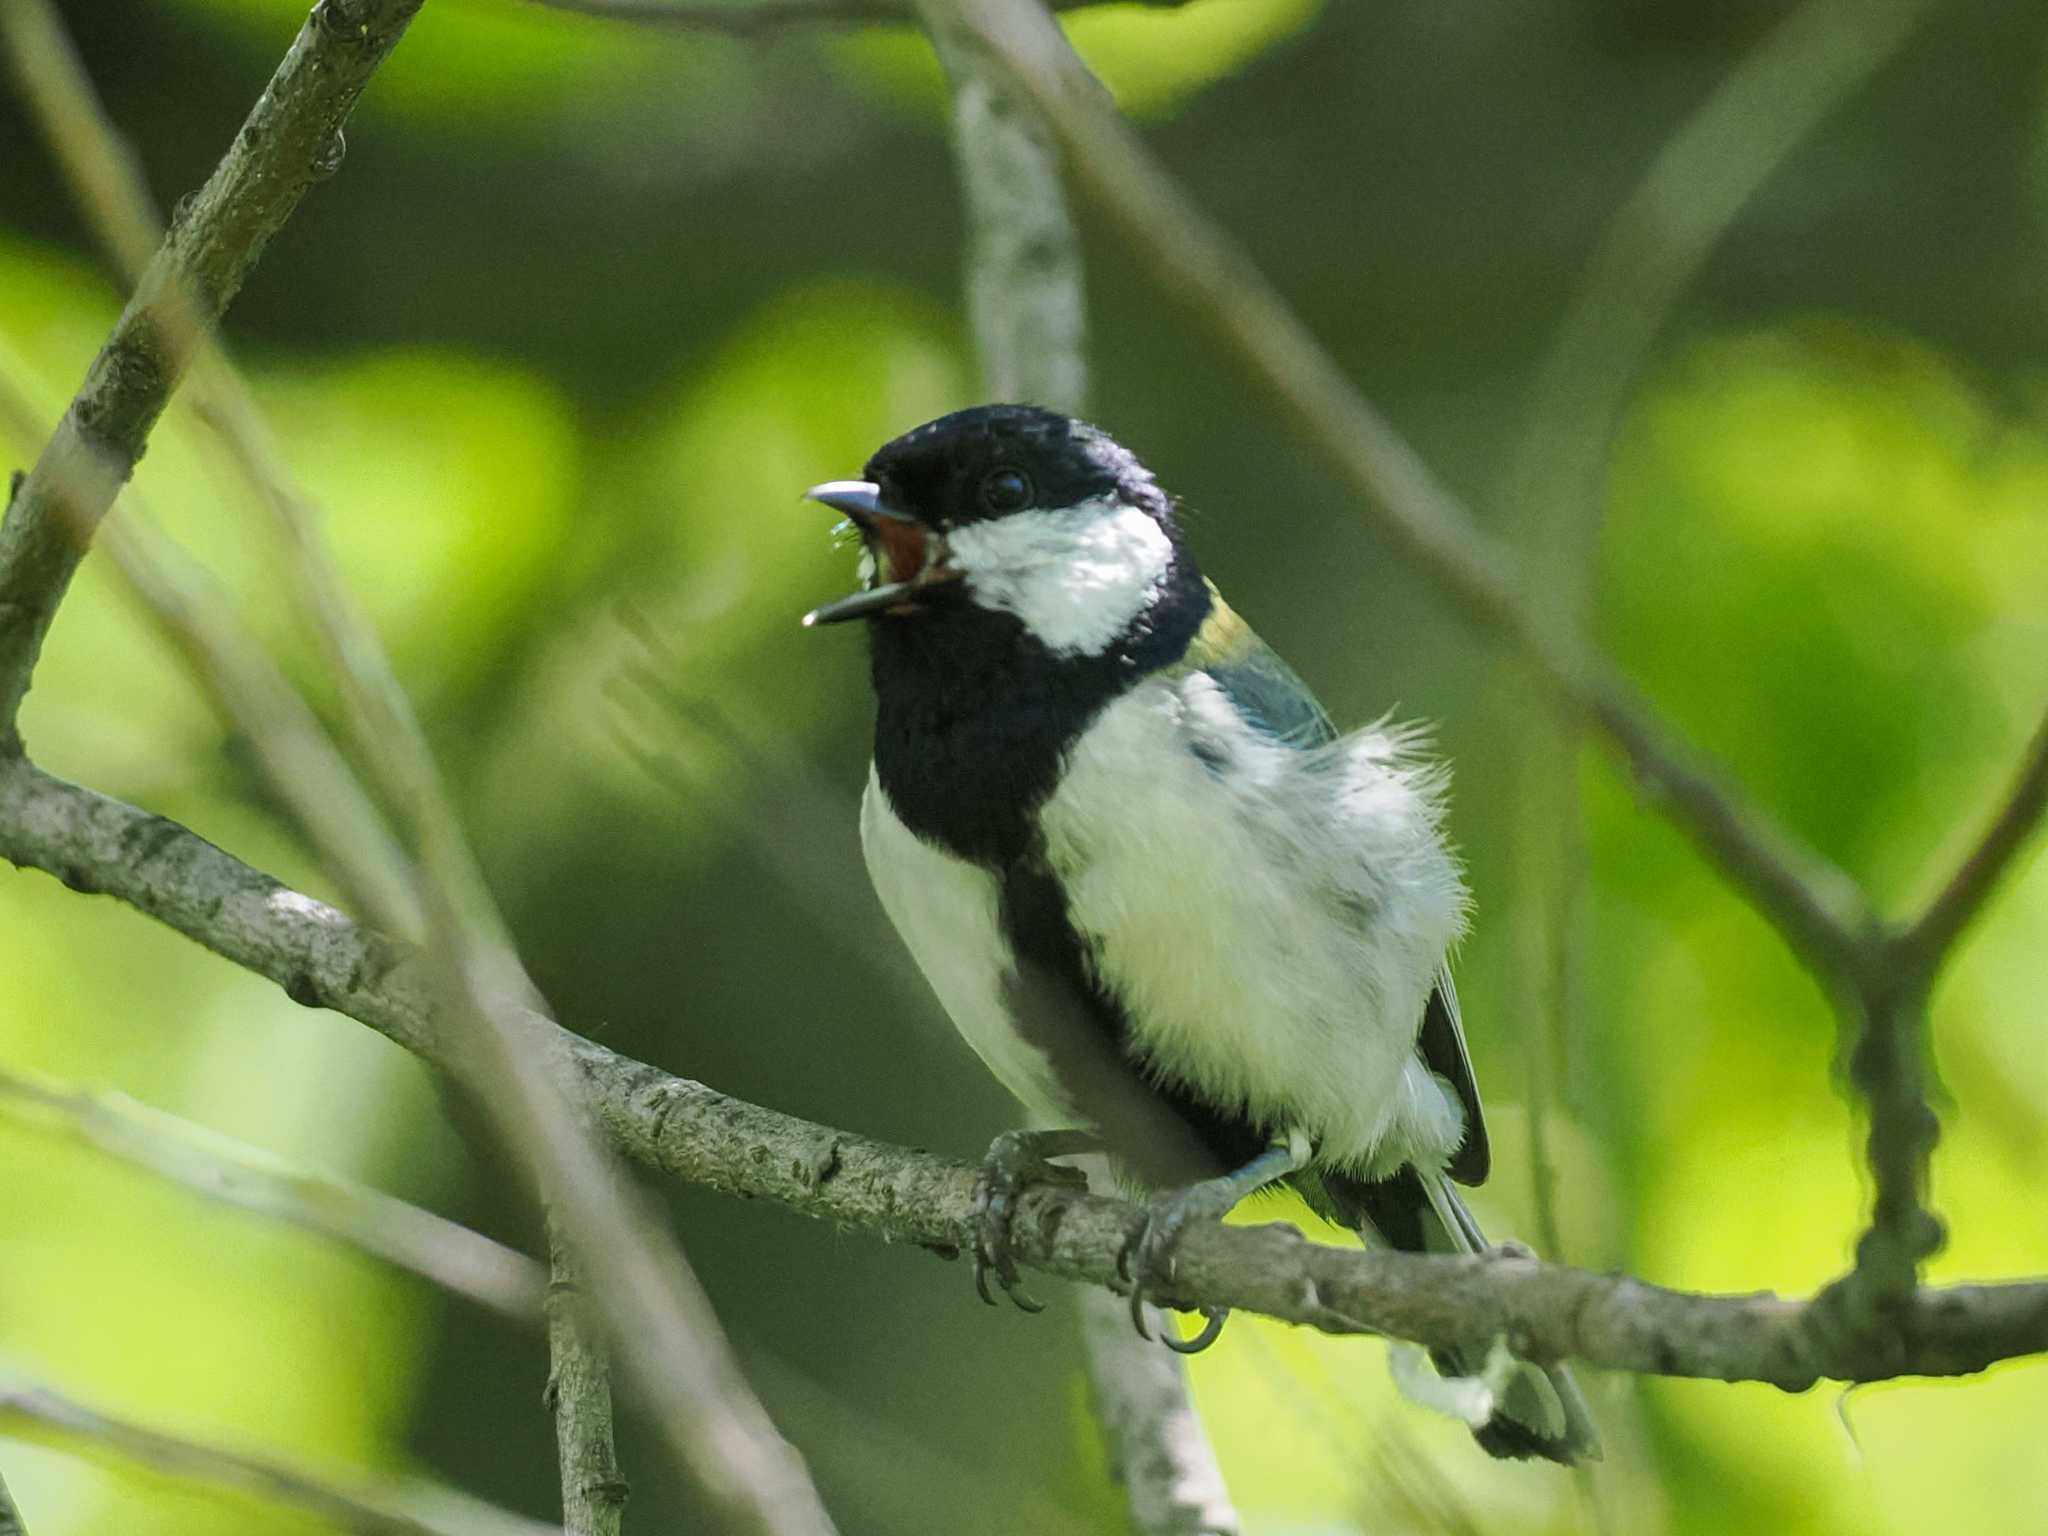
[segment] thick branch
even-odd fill
[[[83,552],[82,538],[104,515],[138,458],[189,357],[193,331],[217,320],[270,239],[313,183],[334,171],[340,153],[342,127],[373,72],[397,41],[422,0],[320,0],[211,178],[186,202],[49,445],[13,499],[0,530],[0,750],[19,753],[18,711],[43,640]]]
[[[436,1485],[345,1484],[275,1459],[184,1438],[152,1427],[106,1415],[45,1389],[18,1384],[0,1386],[0,1423],[18,1435],[32,1433],[149,1467],[165,1474],[300,1508],[340,1527],[370,1536],[562,1536],[558,1528],[524,1518]]]
[[[1287,1228],[1194,1229],[1181,1249],[1182,1302],[1227,1305],[1337,1332],[1379,1331],[1430,1345],[1472,1347],[1504,1334],[1517,1352],[1538,1360],[1571,1355],[1605,1367],[1648,1373],[1766,1381],[1797,1390],[1822,1377],[1850,1380],[1971,1373],[2005,1357],[2048,1351],[2048,1282],[1914,1291],[1894,1314],[1883,1341],[1837,1334],[1804,1303],[1768,1296],[1699,1296],[1519,1258],[1455,1259],[1314,1247]],[[437,1062],[444,1054],[434,995],[419,961],[324,904],[280,885],[171,822],[60,781],[19,760],[0,768],[0,858],[53,872],[75,888],[113,895],[283,987],[299,1003],[342,1011]],[[973,1235],[973,1168],[809,1123],[731,1098],[538,1021],[574,1068],[602,1129],[619,1152],[691,1184],[778,1202],[801,1214],[897,1241],[960,1249]],[[1117,1256],[1136,1211],[1122,1202],[1051,1189],[1026,1195],[1016,1225],[1019,1259],[1042,1270],[1114,1289]]]
[[[455,1222],[368,1187],[290,1166],[268,1153],[140,1105],[122,1095],[53,1087],[0,1070],[0,1114],[53,1126],[105,1154],[206,1197],[327,1237],[515,1319],[539,1318],[548,1280],[533,1259]]]

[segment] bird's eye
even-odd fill
[[[989,472],[981,481],[978,492],[980,501],[985,510],[994,515],[1003,515],[1021,510],[1030,504],[1033,493],[1033,487],[1028,477],[1016,469],[1001,468]]]

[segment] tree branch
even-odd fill
[[[614,1435],[610,1359],[600,1336],[595,1332],[583,1288],[582,1268],[556,1217],[550,1214],[547,1222],[552,1274],[547,1296],[550,1371],[544,1396],[555,1420],[565,1536],[618,1536],[629,1489],[618,1464]]]
[[[783,26],[907,25],[916,19],[916,0],[529,0],[543,8],[646,26],[705,29],[750,36]],[[1054,10],[1080,9],[1104,0],[1049,0]],[[1136,0],[1155,10],[1176,8],[1187,0]]]
[[[112,503],[191,356],[193,337],[217,320],[264,249],[312,184],[334,171],[343,126],[372,74],[402,34],[422,0],[320,0],[211,178],[185,203],[50,443],[14,496],[0,527],[0,752],[19,754],[18,711],[42,643],[91,532]]]
[[[0,1114],[58,1129],[106,1155],[211,1199],[330,1238],[516,1320],[538,1320],[548,1282],[533,1259],[459,1224],[366,1186],[292,1167],[268,1153],[138,1104],[120,1094],[52,1087],[0,1069]]]
[[[2044,717],[2027,747],[2016,780],[1984,833],[1928,907],[1897,939],[1900,958],[1917,973],[1929,974],[1946,956],[2030,840],[2048,809],[2048,717]]]
[[[1968,1374],[2007,1357],[2048,1351],[2048,1282],[1914,1290],[1880,1342],[1829,1328],[1811,1304],[1765,1296],[1701,1296],[1519,1258],[1454,1259],[1311,1246],[1288,1228],[1193,1228],[1180,1250],[1181,1304],[1226,1305],[1336,1332],[1377,1331],[1436,1347],[1483,1347],[1498,1335],[1526,1358],[1576,1357],[1598,1366],[1645,1373],[1765,1381],[1796,1391],[1818,1380]],[[0,858],[53,872],[77,889],[113,895],[282,987],[301,1004],[342,1011],[438,1063],[447,1047],[423,959],[236,860],[176,824],[67,783],[19,760],[0,767]],[[782,1115],[613,1053],[541,1019],[531,1019],[577,1076],[600,1127],[620,1153],[690,1184],[777,1202],[800,1214],[896,1241],[957,1250],[973,1240],[975,1168]],[[1125,1202],[1045,1188],[1024,1196],[1015,1227],[1019,1260],[1042,1271],[1117,1289],[1116,1260],[1137,1211]]]
[[[345,1484],[268,1457],[212,1445],[102,1413],[33,1384],[0,1385],[0,1422],[20,1434],[27,1432],[142,1465],[177,1478],[241,1492],[264,1500],[296,1507],[365,1536],[561,1536],[560,1528],[533,1521],[436,1484]]]
[[[1203,1425],[1191,1402],[1183,1357],[1137,1335],[1124,1301],[1107,1290],[1088,1288],[1075,1296],[1087,1351],[1090,1395],[1105,1437],[1111,1474],[1123,1485],[1134,1529],[1141,1536],[1239,1536],[1241,1525]]]
[[[26,1525],[4,1481],[0,1479],[0,1536],[27,1536]]]

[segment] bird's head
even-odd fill
[[[807,626],[864,618],[883,625],[926,625],[943,615],[1017,626],[1055,656],[1094,657],[1143,637],[1164,602],[1202,586],[1175,528],[1169,499],[1138,459],[1100,429],[1052,411],[1024,405],[988,405],[950,414],[912,430],[876,451],[859,480],[829,482],[812,488],[807,497],[844,514],[863,537],[862,590],[807,614]]]

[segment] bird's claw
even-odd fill
[[[1145,1305],[1158,1294],[1171,1291],[1176,1275],[1175,1251],[1190,1220],[1211,1218],[1189,1191],[1178,1191],[1152,1201],[1120,1250],[1117,1263],[1119,1276],[1130,1284],[1129,1305],[1133,1325],[1142,1338],[1152,1338],[1145,1317]],[[1194,1338],[1183,1339],[1162,1325],[1159,1341],[1179,1354],[1196,1354],[1208,1348],[1219,1337],[1230,1308],[1203,1305],[1204,1326]]]
[[[1016,1307],[1031,1314],[1044,1310],[1044,1305],[1023,1288],[1011,1248],[1010,1230],[1017,1200],[1025,1189],[1036,1182],[1086,1188],[1086,1175],[1079,1169],[1049,1162],[1042,1151],[1043,1138],[1030,1131],[1012,1131],[997,1137],[985,1158],[975,1187],[973,1206],[977,1226],[973,1255],[974,1284],[979,1298],[990,1307],[1000,1305],[988,1284],[991,1277]]]

